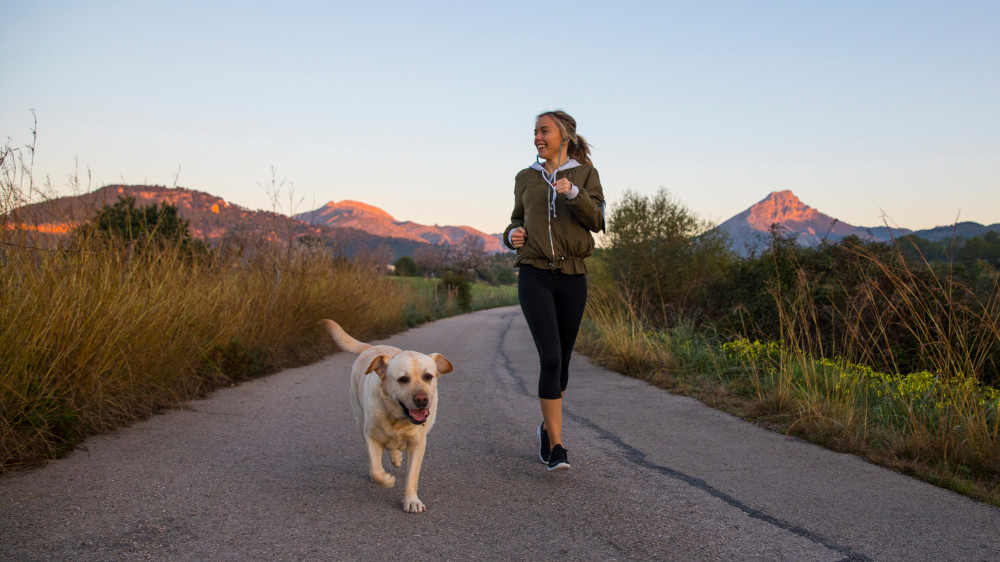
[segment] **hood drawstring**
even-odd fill
[[[557,168],[550,174],[545,170],[544,165],[541,164],[537,155],[536,156],[536,163],[540,164],[541,169],[540,170],[543,178],[549,186],[551,190],[551,195],[549,203],[549,210],[552,217],[556,217],[556,205],[557,193],[554,186],[557,179],[556,175],[558,171],[565,163],[559,163],[557,159]],[[562,147],[567,141],[563,139],[559,150],[560,156],[562,151]]]
[[[549,210],[552,217],[556,217],[556,203],[557,193],[554,186],[556,179],[556,171],[551,174],[542,169],[541,172],[543,178],[549,186],[551,195],[549,203]]]

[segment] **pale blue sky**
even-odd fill
[[[48,177],[59,194],[70,194],[68,179],[78,167],[84,185],[89,168],[92,188],[119,182],[173,185],[179,167],[178,185],[212,193],[245,207],[271,209],[261,185],[270,179],[272,167],[294,187],[298,213],[330,201],[357,200],[383,208],[398,220],[469,226],[497,233],[508,223],[515,173],[535,160],[531,134],[536,113],[557,107],[572,113],[590,144],[611,205],[628,189],[651,195],[662,186],[702,217],[719,223],[777,190],[791,189],[807,204],[856,226],[880,226],[883,211],[895,225],[920,229],[966,219],[989,224],[1000,220],[1000,1],[677,2],[37,2],[0,0],[0,143],[29,144],[33,108],[39,118],[35,178]]]

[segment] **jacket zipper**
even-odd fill
[[[554,247],[554,242],[552,230],[552,215],[554,211],[554,202],[551,206],[550,204],[547,215],[548,221],[548,232],[550,244],[551,256],[550,269],[554,269],[554,266],[556,259]],[[551,188],[554,192],[554,186],[550,186],[550,190]],[[555,177],[555,174],[552,175]]]

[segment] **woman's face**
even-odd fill
[[[552,160],[559,161],[560,149],[565,147],[562,143],[563,139],[560,130],[555,121],[550,115],[543,115],[536,122],[534,132],[534,143],[540,158],[546,160]]]

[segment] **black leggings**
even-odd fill
[[[520,305],[532,335],[540,359],[540,372],[538,388],[539,399],[558,399],[566,389],[568,381],[569,363],[587,300],[587,281],[585,275],[568,275],[522,264],[518,278],[518,288]]]

